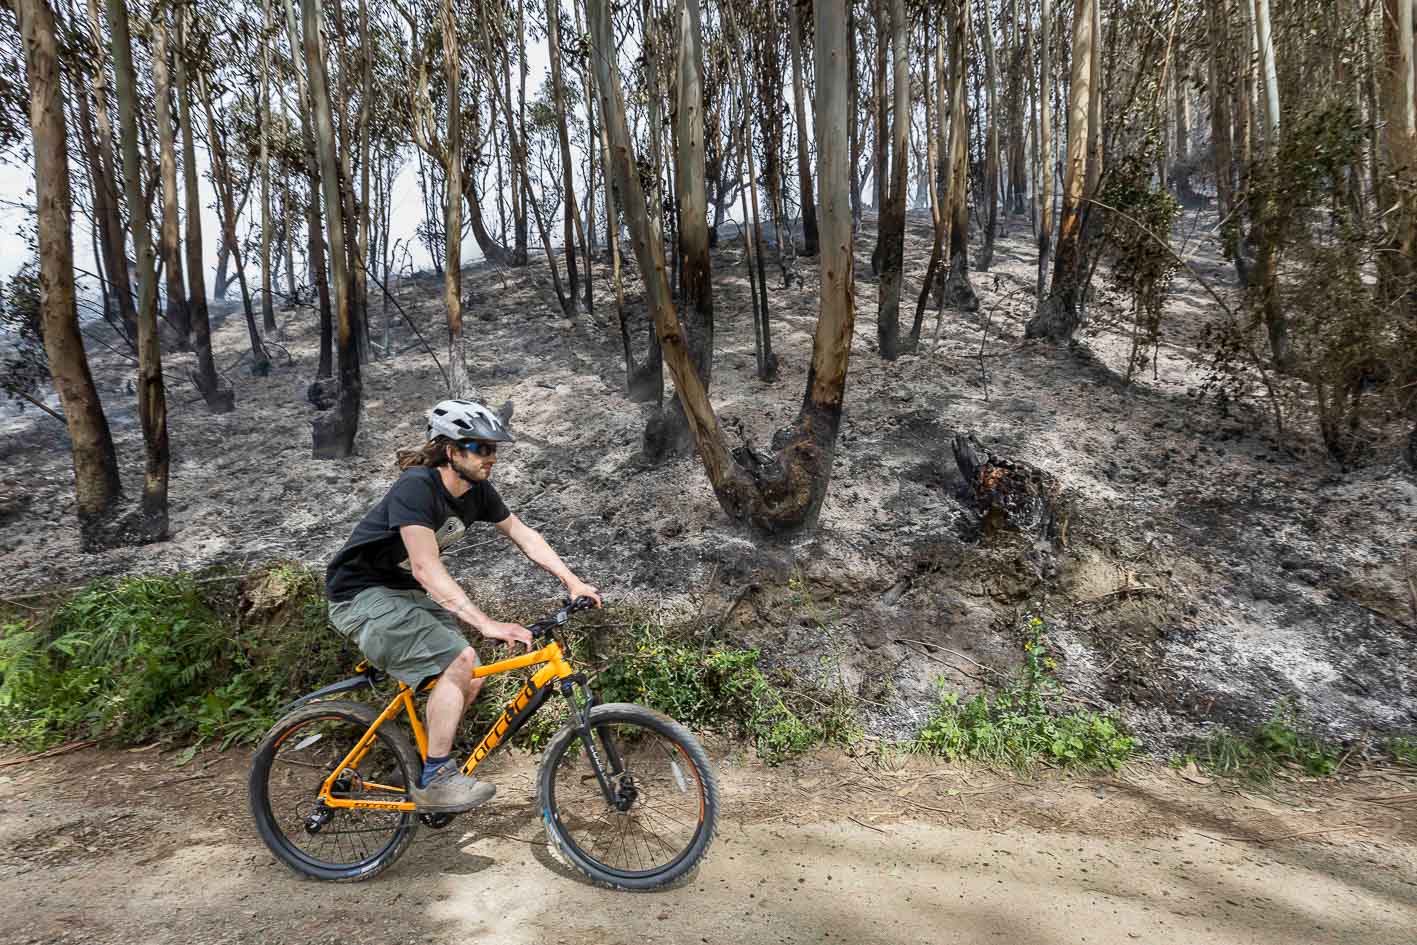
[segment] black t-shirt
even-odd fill
[[[379,586],[395,589],[416,589],[421,587],[413,575],[399,530],[404,525],[422,525],[434,530],[440,551],[462,537],[467,526],[476,521],[499,523],[511,514],[491,483],[477,482],[459,499],[448,493],[436,468],[414,467],[404,472],[381,501],[368,512],[327,568],[326,591],[330,601],[347,601],[368,587]]]

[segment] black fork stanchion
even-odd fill
[[[578,685],[584,688],[584,682],[573,679],[567,679],[562,683],[561,690],[575,719],[580,739],[590,758],[593,770],[607,803],[618,806],[618,797],[607,773],[591,732],[590,722],[591,700],[588,694],[583,707],[576,698],[575,691]]]

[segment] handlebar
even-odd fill
[[[594,600],[589,597],[580,597],[573,601],[566,602],[560,609],[540,620],[527,626],[534,641],[538,639],[550,639],[555,630],[568,622],[570,615],[583,610],[592,609],[597,606]]]

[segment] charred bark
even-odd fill
[[[95,550],[107,544],[110,526],[121,502],[121,488],[113,442],[86,357],[79,328],[75,290],[71,228],[72,210],[65,121],[55,17],[46,0],[19,0],[14,7],[22,36],[35,167],[35,190],[40,276],[40,298],[43,340],[53,383],[61,402],[70,439],[81,541],[86,550]]]

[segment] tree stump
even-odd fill
[[[987,537],[1006,527],[1066,544],[1068,516],[1065,505],[1061,500],[1062,487],[1053,476],[1029,464],[993,455],[972,433],[953,437],[953,452],[970,497],[981,516],[984,533]]]

